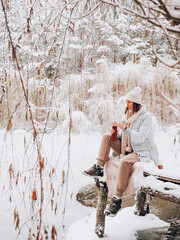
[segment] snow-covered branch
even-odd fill
[[[179,107],[170,99],[163,93],[161,92],[159,92],[162,97],[171,105],[175,108],[180,112],[180,107]]]
[[[77,17],[71,17],[71,18],[67,16],[63,15],[62,14],[63,18],[71,20],[78,20],[86,17],[96,10],[98,8],[99,8],[102,3],[100,3],[96,5],[93,9],[88,11],[82,15]]]
[[[126,13],[132,14],[141,18],[146,19],[152,24],[159,27],[162,27],[162,23],[163,25],[165,20],[168,24],[166,27],[167,30],[176,33],[180,33],[180,2],[175,0],[174,1],[168,0],[160,0],[156,1],[152,0],[150,1],[144,0],[146,1],[136,0],[132,0],[132,2],[136,3],[140,8],[140,10],[135,11],[133,7],[132,8],[132,9],[125,7],[121,4],[115,2],[115,3],[109,0],[98,0],[101,2],[119,8]],[[152,12],[155,12],[154,13],[160,21],[160,25],[156,20],[152,20]],[[142,13],[140,11],[141,9]]]
[[[128,7],[123,5],[123,1],[121,4],[110,0],[98,0],[101,2],[120,9],[123,13],[127,14],[146,20],[154,26],[161,28],[163,37],[162,42],[166,41],[168,46],[170,47],[170,54],[176,62],[171,65],[161,60],[154,51],[154,54],[160,62],[169,67],[179,69],[179,59],[178,61],[179,55],[178,46],[180,29],[180,1],[176,0],[173,1],[169,0],[149,0],[151,1],[143,0],[133,0],[129,2]],[[152,41],[154,44],[153,33],[152,35],[151,43]],[[134,2],[137,7],[130,3],[130,2]]]

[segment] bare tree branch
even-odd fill
[[[179,25],[180,23],[180,19],[175,16],[174,17],[170,11],[169,12],[168,5],[166,6],[166,5],[162,0],[158,0],[160,4],[159,8],[163,9],[164,13],[164,15],[165,15],[167,20],[172,20],[174,25]],[[168,2],[166,3],[168,4]]]
[[[72,18],[62,15],[63,18],[71,20],[78,20],[88,16],[89,15],[93,12],[99,7],[103,4],[101,3],[100,3],[96,5],[92,10],[88,11],[81,16],[75,17],[70,17]]]
[[[166,29],[165,26],[162,25],[162,29],[164,33],[164,34],[166,37],[168,41],[170,47],[172,51],[172,53],[174,57],[175,60],[177,60],[177,57],[173,48],[173,46],[171,42],[170,37],[168,34]],[[159,23],[159,19],[156,17],[157,22]]]
[[[30,116],[30,117],[32,124],[35,136],[39,135],[38,134],[38,133],[34,124],[33,117],[33,116],[30,105],[29,106],[28,98],[25,88],[21,73],[21,69],[16,55],[16,50],[14,46],[13,40],[12,39],[11,34],[8,23],[7,16],[5,8],[3,1],[4,0],[1,0],[1,2],[4,14],[5,21],[6,27],[8,32],[11,45],[12,49],[12,53],[13,57],[15,60],[17,67],[21,83],[25,99],[29,110]],[[38,148],[37,146],[38,154],[40,157],[40,149],[39,142],[37,142]]]
[[[52,93],[50,101],[50,105],[51,107],[52,103],[54,95],[55,82],[56,82],[58,72],[60,61],[64,46],[67,33],[70,22],[70,20],[68,20],[64,35],[61,49],[59,55],[57,64],[56,69],[56,70],[53,82],[53,86]],[[44,137],[45,130],[46,130],[50,115],[50,113],[51,109],[49,109],[47,117],[44,128],[43,135]],[[74,5],[71,11],[71,16],[75,8],[79,1],[77,1]],[[42,138],[43,140],[43,137]]]
[[[158,19],[162,19],[162,18],[167,21],[168,25],[166,26],[166,30],[176,33],[180,33],[180,26],[179,28],[180,23],[180,5],[176,6],[173,6],[165,4],[162,0],[154,1],[151,0],[151,5],[149,5],[149,1],[133,0],[133,2],[137,4],[141,9],[143,13],[144,14],[141,14],[133,9],[131,9],[124,7],[124,6],[117,3],[115,3],[109,0],[99,0],[100,2],[116,7],[120,8],[123,12],[127,13],[132,14],[141,18],[144,19],[148,20],[150,23],[158,27],[162,28],[162,23],[156,23],[158,22],[152,20],[153,18],[151,16],[152,11],[157,14],[159,14]],[[177,14],[172,14],[172,10],[170,13],[169,9],[170,7],[174,7],[173,10],[174,12],[179,13],[179,15]],[[171,27],[169,26],[170,24],[171,26]]]
[[[167,97],[164,93],[160,92],[159,93],[166,101],[180,112],[180,108],[174,104],[172,100]]]
[[[156,56],[159,61],[160,62],[164,65],[170,68],[179,69],[180,69],[180,65],[179,67],[180,63],[180,59],[175,62],[171,64],[167,64],[169,63],[163,61],[161,57],[156,53],[155,49],[154,48],[153,52],[155,56]]]
[[[7,18],[7,15],[3,1],[4,0],[1,0],[2,7],[4,14],[5,22],[9,37],[12,50],[13,59],[15,60],[19,75],[22,88],[24,95],[28,108],[30,116],[30,118],[33,128],[33,133],[36,143],[38,158],[39,165],[40,181],[40,204],[38,212],[39,212],[39,223],[37,235],[36,239],[39,240],[41,230],[42,226],[42,215],[43,199],[44,193],[43,189],[42,170],[41,164],[43,160],[41,152],[41,143],[39,137],[39,135],[33,120],[33,115],[28,101],[28,97],[24,84],[19,63],[16,53],[16,49],[15,49],[11,34]],[[16,109],[15,109],[16,111],[19,105],[16,105]]]

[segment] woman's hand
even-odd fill
[[[115,133],[115,130],[112,128],[110,132],[110,133],[112,137],[113,133]],[[118,129],[117,132],[118,134]]]
[[[113,128],[112,128],[110,132],[111,136],[112,136],[115,131]]]
[[[125,131],[125,126],[124,126],[119,122],[114,122],[113,121],[112,126],[117,126],[118,127],[124,131]]]

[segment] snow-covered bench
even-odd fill
[[[147,195],[149,195],[152,197],[157,197],[161,199],[169,201],[173,203],[180,204],[180,180],[171,178],[169,177],[162,176],[160,175],[161,173],[158,175],[153,174],[146,171],[143,171],[143,175],[145,178],[145,180],[143,184],[140,189],[137,193],[136,198],[136,207],[137,211],[136,213],[141,216],[142,216],[146,215],[147,211],[146,204]]]
[[[180,204],[180,180],[158,175],[144,170],[144,165],[139,162],[133,165],[131,175],[128,183],[127,188],[123,196],[128,196],[136,192],[136,209],[135,214],[142,216],[146,215],[149,209],[147,202],[147,194],[156,197],[178,204]],[[98,200],[96,220],[96,228],[95,233],[100,237],[104,236],[105,219],[104,210],[105,210],[108,196],[111,197],[115,194],[116,188],[116,180],[118,169],[120,159],[119,161],[116,157],[111,157],[106,165],[106,178],[105,182],[101,182],[97,181],[97,186],[99,191]],[[156,173],[163,173],[161,170]]]

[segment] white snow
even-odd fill
[[[74,50],[81,51],[82,50],[82,46],[81,45],[71,44],[70,43],[69,47]]]
[[[168,224],[152,214],[147,215],[144,217],[142,217],[134,215],[134,207],[129,207],[121,210],[115,218],[106,217],[105,234],[107,235],[106,239],[117,240],[115,239],[122,240],[135,240],[136,238],[135,233],[136,235],[136,231],[141,230],[153,228],[158,228],[168,226]],[[96,211],[93,211],[90,215],[86,217],[76,221],[74,224],[72,224],[67,235],[67,240],[80,240],[78,239],[94,240],[99,239],[95,233],[94,232],[95,227]]]
[[[112,36],[108,38],[107,41],[108,41],[112,44],[116,45],[117,46],[122,45],[124,43],[123,40],[120,39],[116,36]]]
[[[164,2],[166,5],[168,12],[169,10],[170,15],[174,17],[175,18],[180,18],[180,5],[179,0],[166,0],[166,1],[164,0]]]
[[[45,160],[45,167],[43,176],[44,190],[43,226],[49,226],[49,235],[52,225],[56,227],[58,235],[58,239],[79,239],[98,239],[94,233],[95,223],[95,209],[83,206],[76,201],[76,195],[80,188],[92,182],[92,179],[84,176],[81,172],[89,167],[94,163],[97,156],[101,139],[101,135],[94,134],[80,135],[72,135],[70,155],[70,169],[68,185],[68,192],[65,183],[62,187],[62,172],[64,169],[66,177],[68,161],[67,158],[68,137],[59,133],[61,129],[56,129],[53,133],[45,134],[42,143]],[[17,239],[28,239],[29,228],[36,232],[36,225],[38,221],[38,216],[31,220],[30,219],[38,209],[38,201],[32,205],[31,200],[31,195],[32,189],[36,188],[38,200],[40,196],[38,167],[36,165],[36,145],[33,143],[32,134],[22,130],[6,133],[3,129],[0,132],[0,151],[1,155],[0,168],[0,235],[0,239],[4,239],[9,240],[16,239],[18,232],[14,230],[15,227],[13,214],[15,206],[20,216],[20,227],[22,227],[20,235]],[[114,218],[107,218],[106,223],[105,232],[110,239],[120,239],[124,240],[133,239],[137,230],[158,227],[167,226],[166,222],[161,221],[155,216],[151,214],[144,217],[135,216],[133,212],[133,208],[125,208]],[[169,135],[162,132],[157,132],[155,138],[160,153],[160,157],[164,166],[164,171],[173,176],[174,170],[173,166],[179,167],[179,162],[170,157],[174,147],[173,144],[174,136]],[[57,213],[54,215],[54,206],[51,210],[51,197],[49,173],[54,166],[55,172],[52,178],[55,194],[53,198],[54,202],[58,204]],[[14,181],[9,181],[9,167],[11,163],[16,177],[20,172],[17,188]],[[66,210],[64,219],[63,216],[64,206]],[[67,192],[67,200],[65,203],[65,194]],[[23,182],[26,175],[26,183]],[[56,195],[59,190],[60,196]],[[9,199],[11,196],[12,202]]]
[[[112,50],[107,46],[102,46],[102,45],[97,49],[97,53],[99,53],[99,54],[103,52],[110,52]]]
[[[154,190],[159,191],[165,194],[174,196],[178,198],[180,198],[180,187],[179,185],[168,182],[164,182],[157,180],[154,176],[150,176],[146,178],[145,177],[143,184],[142,184],[143,186],[148,188],[149,187]]]

